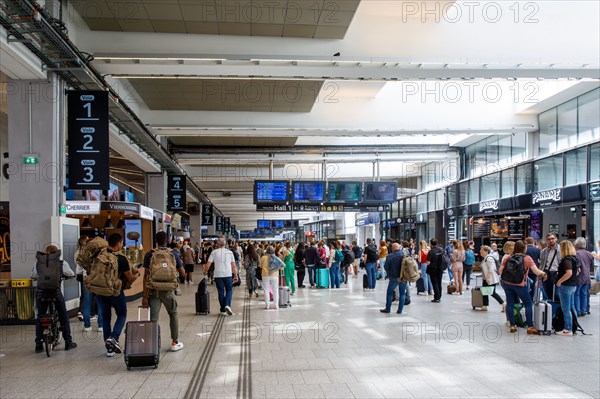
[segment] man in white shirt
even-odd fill
[[[499,254],[497,249],[497,245],[496,243],[492,243],[491,246],[491,250],[492,250],[489,255],[493,257],[495,260],[499,262],[500,260]]]
[[[220,310],[221,314],[230,316],[234,314],[231,308],[231,304],[233,291],[233,282],[237,282],[238,276],[235,260],[233,252],[226,247],[226,243],[224,237],[219,237],[217,243],[217,249],[212,251],[208,260],[204,267],[204,271],[206,275],[212,264],[214,264],[214,279],[217,289],[220,306]]]

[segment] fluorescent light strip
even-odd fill
[[[114,79],[177,79],[200,80],[262,80],[285,81],[291,81],[295,82],[299,81],[306,82],[322,82],[326,79],[317,79],[291,78],[287,77],[283,78],[273,77],[258,77],[220,76],[194,76],[172,75],[109,75]]]

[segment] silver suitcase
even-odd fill
[[[290,289],[286,286],[284,287],[279,287],[279,302],[278,307],[283,308],[291,307],[290,296]]]
[[[541,280],[539,277],[536,285],[534,293],[533,316],[533,321],[534,327],[538,329],[540,335],[550,335],[552,331],[552,305],[546,301],[541,300]]]

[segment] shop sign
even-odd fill
[[[537,192],[532,194],[532,205],[548,205],[560,203],[562,199],[561,196],[562,190],[558,188],[554,189]]]
[[[490,212],[497,211],[499,207],[499,200],[495,200],[481,201],[479,204],[479,212]]]
[[[100,213],[100,202],[78,201],[66,201],[66,215],[94,215]]]
[[[140,205],[140,218],[148,220],[153,220],[154,214],[154,213],[153,209],[142,205]]]
[[[590,184],[589,195],[590,201],[593,202],[599,202],[600,200],[600,183],[592,183],[594,184]]]
[[[138,214],[139,216],[140,210],[140,204],[121,202],[99,202],[100,208],[101,210],[114,211],[121,211],[130,212],[134,214]]]
[[[68,91],[68,112],[69,172],[69,189],[94,189],[109,190],[109,134],[108,91]]]

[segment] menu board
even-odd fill
[[[508,231],[509,237],[514,238],[523,238],[525,234],[525,221],[522,219],[511,219],[507,221],[508,227]]]
[[[499,220],[494,220],[491,224],[491,237],[500,238],[507,238],[508,236],[508,227],[505,219],[497,219]]]
[[[492,220],[488,219],[481,218],[473,220],[473,238],[477,238],[488,237],[491,235],[491,221]]]
[[[529,235],[536,241],[541,239],[542,233],[542,215],[541,211],[532,211],[530,214],[530,233]]]

